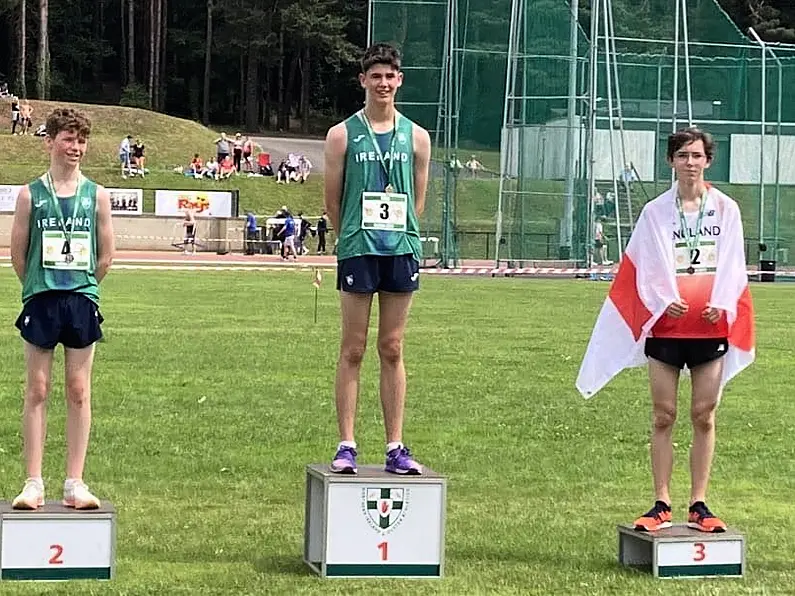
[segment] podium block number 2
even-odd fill
[[[380,551],[381,560],[383,561],[387,561],[388,559],[388,543],[385,541],[378,544],[377,547],[381,552]]]
[[[56,565],[63,564],[63,561],[61,557],[63,553],[63,546],[58,544],[54,544],[49,547],[52,554],[49,560],[49,564]]]

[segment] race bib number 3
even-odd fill
[[[674,249],[675,265],[677,275],[715,273],[717,265],[717,250],[716,241],[701,241],[697,248],[690,249],[685,242],[677,242]]]
[[[394,193],[365,192],[362,196],[362,229],[368,229],[398,231],[407,231],[407,214],[408,202],[406,194]]]
[[[42,235],[42,264],[44,268],[49,269],[80,271],[86,271],[90,269],[91,253],[91,232],[73,232],[69,246],[70,252],[65,254],[64,249],[66,238],[62,231],[44,231]]]

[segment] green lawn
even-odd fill
[[[332,391],[339,330],[337,296],[329,276],[319,292],[319,324],[312,325],[312,273],[115,271],[102,288],[107,342],[99,344],[93,396],[95,421],[86,478],[92,488],[118,508],[117,578],[112,584],[3,585],[2,594],[403,594],[674,594],[795,594],[795,523],[791,517],[795,480],[795,402],[789,396],[795,334],[795,298],[786,284],[755,285],[753,289],[758,316],[758,361],[728,386],[718,417],[718,445],[709,502],[715,511],[746,534],[748,568],[745,580],[658,581],[617,566],[615,524],[629,522],[652,505],[648,462],[648,397],[642,370],[626,372],[589,402],[580,398],[573,386],[584,347],[608,286],[591,282],[424,278],[407,332],[406,353],[409,386],[405,438],[421,461],[448,476],[446,576],[443,580],[318,580],[302,564],[305,465],[329,460],[337,438]],[[8,268],[0,270],[0,361],[0,386],[5,397],[0,403],[0,475],[5,499],[12,498],[23,482],[19,427],[23,373],[21,347],[12,324],[18,312],[19,287]],[[377,366],[372,337],[363,372],[358,434],[362,463],[382,463],[383,433],[377,395]],[[63,375],[54,376],[45,476],[52,497],[63,481]],[[676,440],[676,468],[673,491],[676,520],[684,519],[687,498],[688,402],[683,398]]]

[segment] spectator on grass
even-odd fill
[[[122,178],[127,178],[126,174],[130,171],[131,165],[131,145],[132,135],[128,134],[121,142],[119,148],[119,158],[121,169]]]
[[[139,174],[143,177],[145,176],[145,146],[142,140],[138,138],[132,148],[132,163]]]
[[[236,173],[237,172],[238,174],[241,170],[241,165],[243,150],[243,141],[241,133],[237,132],[235,136],[233,143],[233,161]]]
[[[204,169],[203,162],[199,154],[195,153],[190,165],[190,171],[194,178],[200,178]]]
[[[302,184],[307,180],[312,167],[312,164],[306,156],[302,155],[301,156],[298,163],[297,173],[297,177],[301,184]]]
[[[219,169],[219,179],[227,179],[236,171],[233,160],[231,156],[226,156],[220,164]]]
[[[213,142],[216,146],[216,155],[218,163],[222,163],[224,159],[230,154],[230,144],[225,133],[226,132],[222,132],[220,137]]]
[[[11,95],[11,113],[12,131],[12,135],[16,135],[16,129],[20,122],[20,106],[18,97],[15,95]]]
[[[471,178],[477,178],[477,174],[479,170],[483,169],[482,163],[477,160],[476,156],[473,153],[470,158],[465,165],[466,168],[469,172]]]
[[[27,135],[29,130],[32,126],[32,117],[33,109],[28,100],[26,98],[20,107],[19,112],[20,112],[19,119],[22,130],[21,135]]]
[[[202,176],[215,180],[219,180],[219,165],[215,158],[211,157],[206,163],[204,168],[202,171]]]
[[[246,136],[242,146],[242,167],[249,171],[254,171],[253,164],[253,160],[252,156],[254,148],[254,144],[251,140],[250,137]]]

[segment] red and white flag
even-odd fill
[[[753,306],[746,270],[743,229],[739,209],[735,201],[713,187],[709,187],[707,195],[709,215],[717,219],[718,229],[713,226],[709,229],[717,249],[717,264],[712,273],[688,276],[677,282],[675,257],[672,240],[681,228],[676,202],[676,186],[645,205],[633,232],[615,278],[595,324],[576,382],[577,389],[585,399],[592,397],[624,369],[646,365],[647,361],[644,351],[645,341],[669,305],[681,299],[682,284],[690,284],[688,291],[702,294],[701,302],[725,312],[729,345],[723,370],[722,387],[755,360],[755,330]]]

